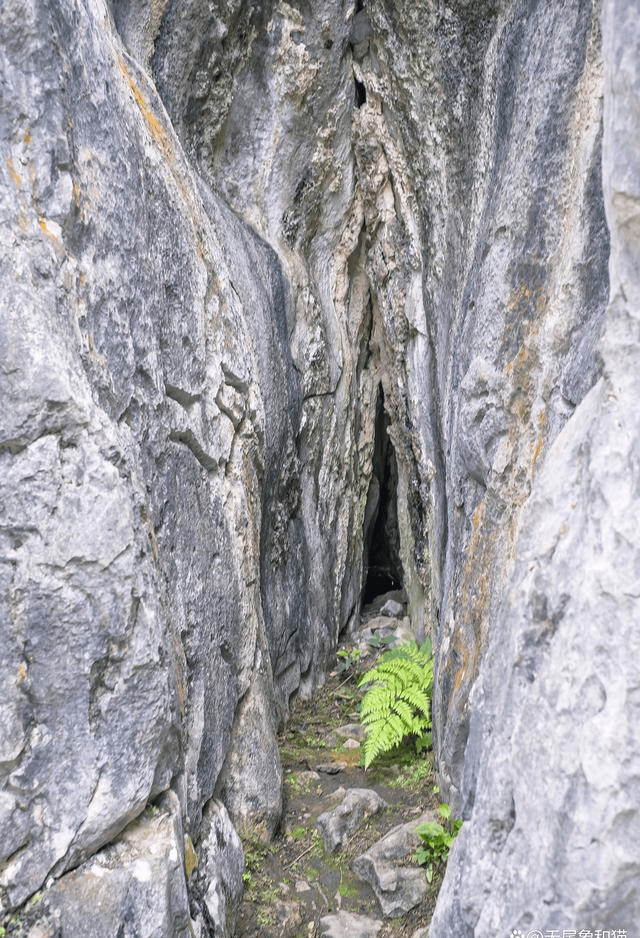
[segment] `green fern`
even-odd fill
[[[370,685],[363,698],[360,709],[360,720],[367,733],[363,748],[365,770],[379,754],[392,750],[410,735],[422,740],[431,728],[430,708],[433,679],[433,661],[430,642],[426,642],[419,648],[415,642],[408,642],[396,647],[382,655],[377,665],[364,676],[359,683],[359,687]]]

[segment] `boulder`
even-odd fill
[[[420,903],[427,895],[427,883],[424,870],[416,866],[412,861],[412,857],[420,841],[415,829],[422,823],[435,818],[429,811],[412,822],[396,826],[364,853],[353,861],[352,868],[357,875],[371,886],[379,902],[383,914],[388,917],[395,917],[405,914]]]
[[[393,599],[388,599],[383,605],[380,610],[380,616],[385,617],[399,618],[404,614],[404,605]]]
[[[326,853],[333,853],[345,844],[345,842],[367,818],[377,815],[386,807],[386,802],[375,791],[368,789],[348,789],[345,794],[343,800],[334,808],[319,815],[316,822],[322,836]]]

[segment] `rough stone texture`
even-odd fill
[[[3,678],[0,820],[0,901],[4,911],[18,906],[45,883],[113,840],[147,804],[170,784],[179,795],[187,831],[197,844],[202,808],[214,793],[224,764],[241,739],[272,753],[272,771],[238,778],[232,807],[244,818],[255,802],[261,820],[280,795],[274,731],[289,690],[276,693],[273,672],[288,673],[301,604],[281,609],[291,565],[301,563],[294,458],[282,460],[295,434],[297,385],[281,325],[286,304],[278,263],[267,247],[203,193],[148,76],[121,45],[104,3],[5,3],[0,16],[4,100],[1,136],[2,295],[0,383],[5,404],[0,422],[1,501],[1,663]],[[213,221],[223,227],[228,265]],[[243,281],[234,288],[231,259]],[[242,802],[243,777],[251,789]]]
[[[195,905],[194,930],[202,935],[213,934],[222,938],[231,938],[235,933],[235,921],[243,893],[244,856],[241,841],[223,804],[212,799],[204,809],[201,835],[196,868],[189,883],[193,909]]]
[[[371,886],[379,902],[383,914],[388,917],[395,917],[403,915],[419,904],[427,895],[427,884],[424,870],[416,866],[412,861],[412,857],[420,842],[415,830],[420,824],[434,819],[431,813],[427,813],[412,822],[394,827],[380,840],[353,861],[352,868],[357,875]]]
[[[640,919],[640,865],[633,845],[639,836],[640,761],[638,739],[640,536],[633,508],[639,494],[640,432],[636,405],[640,376],[638,253],[640,246],[640,175],[636,142],[640,131],[637,101],[640,90],[640,17],[627,3],[607,2],[603,18],[606,71],[603,164],[607,218],[611,235],[611,290],[603,342],[604,373],[560,434],[537,478],[520,525],[515,565],[499,612],[485,670],[471,698],[472,729],[468,745],[465,813],[468,817],[454,847],[430,933],[435,938],[452,934],[488,938],[500,927],[537,928],[543,932],[562,923],[632,931]]]
[[[177,938],[189,938],[192,933],[188,911],[187,890],[182,854],[183,840],[179,801],[173,793],[168,793],[153,813],[147,812],[126,828],[116,842],[98,853],[77,869],[62,876],[45,894],[44,898],[37,897],[20,916],[18,934],[51,938],[81,938],[106,938],[117,934],[127,938],[139,938],[143,935],[171,935]]]
[[[281,774],[274,737],[294,692],[308,693],[321,681],[340,634],[356,628],[370,567],[402,586],[415,636],[431,631],[436,652],[434,728],[442,790],[465,816],[434,922],[433,936],[495,935],[497,929],[591,926],[577,918],[610,915],[623,928],[638,920],[637,861],[626,851],[638,824],[637,657],[637,385],[638,19],[633,5],[607,0],[543,0],[408,0],[295,2],[234,0],[6,0],[0,11],[0,485],[0,775],[0,915],[7,918],[52,877],[55,890],[123,836],[148,803],[170,788],[178,797],[184,833],[202,851],[203,812],[214,796],[225,802],[234,824],[271,835],[281,811]]]
[[[368,818],[380,813],[386,806],[384,799],[374,791],[369,789],[348,789],[339,805],[332,809],[319,815],[316,822],[323,839],[325,851],[333,854],[338,848],[343,846],[347,838],[356,831],[361,824]]]

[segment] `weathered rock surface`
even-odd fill
[[[234,935],[237,912],[243,893],[244,856],[241,842],[224,806],[212,799],[205,808],[196,866],[192,873],[189,885],[195,914],[193,923],[194,930],[202,935],[213,934],[222,938],[230,938]]]
[[[638,189],[638,13],[620,0],[482,0],[291,3],[181,0],[6,0],[0,11],[0,486],[0,919],[6,921],[44,885],[71,935],[75,912],[59,897],[84,888],[93,857],[113,856],[114,896],[140,883],[121,846],[148,804],[170,789],[178,799],[180,824],[201,858],[209,855],[206,814],[213,797],[224,802],[234,824],[269,837],[279,822],[282,777],[274,738],[294,692],[308,693],[320,682],[340,634],[353,630],[365,595],[398,587],[417,638],[432,630],[436,655],[434,729],[442,787],[465,819],[436,913],[431,938],[493,935],[513,927],[582,927],[582,918],[610,916],[620,928],[640,919],[637,858],[627,848],[638,825],[638,528]],[[160,933],[178,933],[189,919],[186,891],[172,887],[158,907]],[[205,882],[193,880],[193,920],[204,919]],[[223,891],[232,906],[239,859],[234,847]],[[202,860],[211,883],[226,859]]]
[[[323,839],[325,851],[331,854],[344,844],[345,840],[367,819],[381,812],[387,804],[382,797],[374,791],[369,789],[348,789],[339,805],[319,815],[316,822]]]
[[[297,382],[273,312],[285,317],[284,286],[274,254],[219,209],[227,253],[243,278],[236,291],[213,221],[212,195],[203,195],[149,77],[121,45],[104,4],[34,2],[5,4],[0,15],[3,78],[8,105],[2,112],[2,328],[0,379],[5,406],[0,421],[2,581],[2,788],[0,818],[0,900],[3,911],[18,907],[53,874],[58,876],[113,840],[159,793],[171,786],[179,795],[187,831],[198,844],[202,808],[216,791],[222,768],[246,739],[273,753],[271,771],[237,777],[231,807],[239,817],[277,813],[279,775],[273,740],[288,690],[273,674],[288,674],[302,606],[277,610],[278,634],[271,616],[290,566],[302,562],[295,503],[295,454],[283,461],[282,452],[291,451]],[[292,500],[286,508],[281,491],[293,478]],[[268,404],[259,383],[278,393]],[[240,294],[251,297],[248,318]]]
[[[467,747],[464,811],[468,818],[455,844],[430,934],[435,938],[456,934],[490,938],[502,925],[546,931],[562,922],[602,922],[603,928],[632,929],[640,917],[640,863],[631,846],[639,832],[640,764],[638,737],[640,535],[635,520],[640,452],[640,423],[633,402],[640,391],[640,356],[638,267],[640,203],[640,156],[630,142],[640,131],[636,97],[640,91],[640,21],[637,12],[617,0],[606,4],[603,17],[605,62],[603,170],[607,216],[611,237],[611,289],[603,343],[604,373],[559,435],[538,475],[520,524],[515,564],[498,613],[487,664],[471,698],[471,733]]]
[[[21,925],[29,934],[47,938],[79,938],[83,936],[102,938],[119,934],[126,938],[138,938],[142,935],[174,935],[178,938],[188,938],[192,933],[188,911],[187,890],[183,857],[183,841],[179,802],[176,795],[166,795],[158,808],[140,817],[127,828],[114,844],[97,853],[77,869],[63,875],[45,894],[29,905],[23,914]]]
[[[353,862],[352,866],[355,873],[372,887],[379,902],[383,914],[388,917],[396,917],[404,914],[419,904],[427,894],[427,884],[424,870],[412,863],[412,857],[420,842],[415,830],[420,824],[433,819],[432,814],[426,813],[413,822],[396,826],[381,839]]]

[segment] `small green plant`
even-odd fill
[[[430,745],[430,708],[433,679],[433,661],[430,642],[426,641],[420,648],[415,642],[407,642],[384,653],[376,666],[366,673],[359,683],[359,687],[368,687],[360,706],[360,719],[367,733],[362,749],[365,770],[377,756],[398,746],[406,737],[414,736],[418,747],[425,748]]]
[[[337,653],[339,668],[343,673],[349,672],[355,676],[358,674],[358,663],[362,653],[361,649],[355,648],[349,651],[345,649],[340,649]]]
[[[345,898],[354,897],[358,897],[358,890],[352,885],[345,883],[341,883],[338,888],[338,892],[341,897]]]
[[[299,840],[304,838],[306,836],[307,830],[304,826],[297,826],[292,828],[290,832],[290,837],[295,840]]]
[[[388,780],[387,783],[391,788],[404,788],[414,790],[420,790],[424,781],[433,773],[433,768],[430,760],[425,758],[406,766],[400,773],[397,778]]]
[[[398,641],[395,635],[387,635],[383,637],[377,632],[368,640],[368,644],[372,649],[389,646],[394,644]]]
[[[243,846],[245,861],[245,871],[243,874],[243,879],[246,884],[250,882],[254,874],[258,875],[263,867],[265,859],[272,849],[254,836],[243,840]]]
[[[250,871],[249,870],[245,870],[242,874],[242,880],[245,885],[248,886],[250,885],[252,879],[252,875]]]
[[[259,894],[259,900],[262,904],[271,905],[280,897],[280,890],[272,885],[271,887],[264,887]]]
[[[419,826],[416,831],[422,842],[413,856],[414,861],[421,865],[425,865],[427,881],[431,883],[437,866],[445,863],[448,857],[449,849],[462,825],[462,819],[451,820],[451,807],[445,803],[441,803],[438,810],[445,823],[433,822],[427,822]]]
[[[297,772],[289,772],[286,777],[286,785],[291,794],[293,795],[301,793],[308,794],[312,786],[312,780],[308,779],[301,780]]]
[[[275,924],[276,918],[274,910],[270,909],[263,909],[258,912],[256,919],[257,924],[262,928],[271,926]]]

